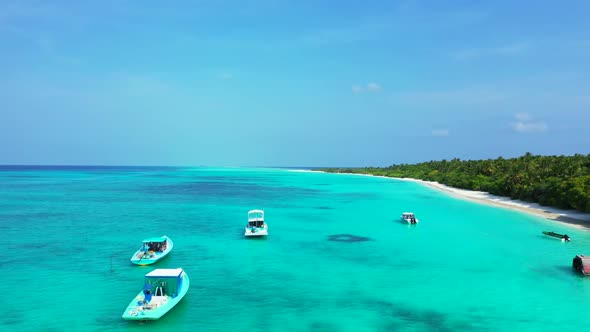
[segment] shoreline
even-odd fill
[[[349,173],[331,173],[334,174],[344,174],[375,177],[403,181],[418,183],[422,185],[445,193],[453,197],[483,204],[522,212],[542,217],[546,219],[550,220],[581,229],[590,230],[590,214],[571,210],[565,210],[546,206],[542,206],[537,203],[532,203],[519,200],[513,200],[507,197],[493,195],[486,192],[461,189],[452,187],[436,182],[410,178],[401,178],[382,176],[377,176],[369,174]],[[322,171],[310,171],[317,172],[328,173]]]

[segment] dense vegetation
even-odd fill
[[[483,191],[498,195],[565,209],[574,209],[590,213],[590,155],[577,154],[573,156],[539,156],[528,153],[518,158],[506,159],[502,158],[483,160],[462,160],[458,159],[426,162],[417,164],[406,164],[394,165],[384,168],[340,168],[322,169],[328,172],[359,173],[402,178],[406,177],[437,182],[454,187],[465,189]]]

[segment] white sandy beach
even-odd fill
[[[580,212],[571,210],[564,210],[540,205],[536,203],[532,203],[519,200],[513,200],[507,197],[493,195],[486,192],[465,190],[451,187],[436,182],[404,178],[393,178],[399,180],[416,182],[421,184],[447,193],[452,196],[459,198],[481,203],[524,212],[540,216],[549,219],[586,228],[590,228],[590,214]]]
[[[536,203],[531,203],[519,200],[513,200],[508,197],[503,197],[490,194],[486,192],[465,190],[451,187],[432,181],[427,181],[409,178],[397,178],[365,174],[347,173],[362,176],[370,176],[397,180],[414,182],[419,183],[428,187],[442,191],[454,197],[468,200],[480,203],[519,211],[528,213],[566,224],[586,229],[590,229],[590,214],[571,210],[564,210],[550,207],[542,206]]]

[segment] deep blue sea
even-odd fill
[[[361,176],[271,169],[235,168],[82,167],[4,167],[0,167],[0,225],[3,253],[0,265],[2,285],[0,331],[584,331],[590,329],[590,279],[575,274],[570,265],[575,254],[590,254],[590,233],[535,216],[456,199],[416,183]],[[184,268],[191,280],[191,288],[182,302],[158,322],[127,322],[120,318],[127,305],[143,287],[143,276],[154,268]],[[171,255],[153,266],[133,266],[129,260],[144,238],[163,235],[171,236],[175,245]],[[261,240],[244,239],[243,232],[249,209],[265,209],[270,236]],[[545,230],[568,233],[574,241],[565,244],[541,234]],[[421,223],[410,227],[398,219],[403,211],[414,211]]]

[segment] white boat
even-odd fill
[[[245,237],[253,237],[268,236],[268,226],[264,220],[264,211],[260,210],[252,210],[248,212],[248,223],[245,229]]]
[[[190,285],[189,278],[182,268],[174,269],[156,269],[145,275],[143,290],[132,300],[123,313],[122,318],[126,320],[157,320],[172,309],[187,293]]]
[[[409,224],[416,224],[420,221],[415,217],[415,214],[411,212],[404,212],[401,216],[401,220],[406,222]]]

